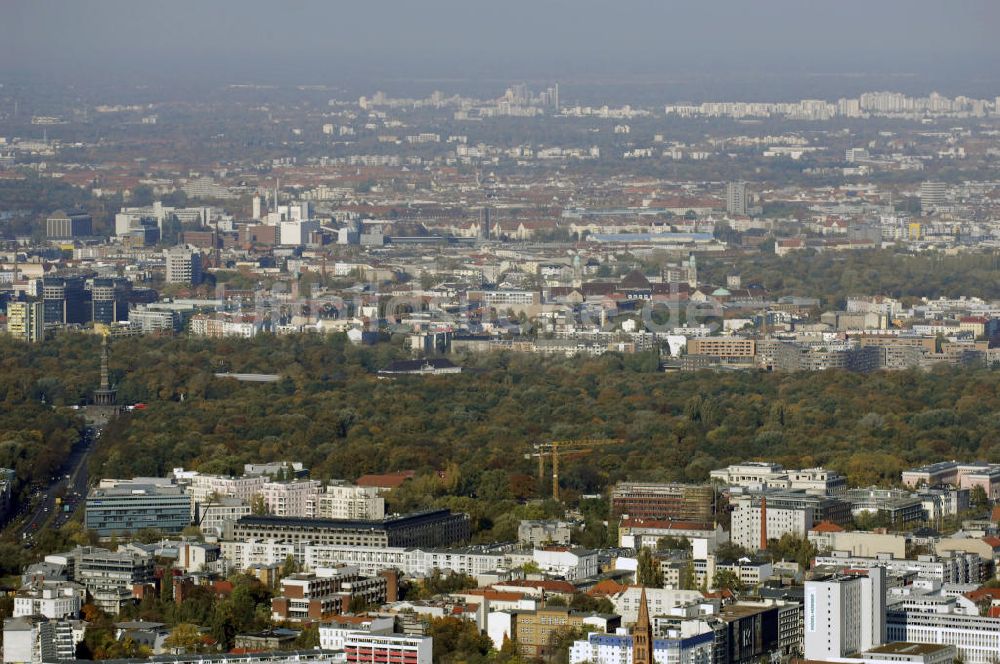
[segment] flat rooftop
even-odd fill
[[[867,651],[868,653],[898,655],[926,655],[936,653],[953,646],[942,644],[933,644],[902,642],[893,642],[874,647]]]

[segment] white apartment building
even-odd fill
[[[671,613],[673,609],[680,607],[703,602],[704,598],[701,592],[694,590],[687,590],[646,588],[647,606],[650,616],[666,615]],[[642,588],[633,586],[609,598],[625,624],[634,623],[638,617]]]
[[[335,620],[322,623],[318,626],[320,648],[326,650],[344,650],[345,639],[355,633],[365,633],[373,635],[392,635],[394,628],[394,618],[390,616],[376,617],[367,616],[360,620],[354,620],[354,615],[341,621]]]
[[[253,338],[262,328],[260,323],[244,319],[248,317],[240,317],[240,319],[231,319],[227,314],[219,314],[218,317],[202,314],[197,314],[190,319],[190,333],[194,336],[202,336],[212,338],[221,338],[232,337]]]
[[[978,554],[952,551],[949,556],[919,555],[916,559],[899,559],[888,553],[881,553],[873,557],[854,556],[842,551],[834,551],[829,555],[815,557],[815,566],[822,565],[849,568],[872,568],[877,567],[886,569],[888,573],[895,575],[914,573],[920,578],[938,581],[942,583],[979,583],[981,579],[981,560]]]
[[[80,584],[57,582],[43,582],[37,586],[25,588],[19,591],[14,600],[13,617],[41,615],[51,620],[77,617],[80,613],[86,591]]]
[[[165,281],[170,284],[179,284],[196,285],[201,282],[201,253],[182,247],[174,247],[163,251],[166,270]]]
[[[807,582],[805,586],[804,659],[824,661],[856,655],[886,642],[886,578],[884,568],[868,569],[867,574],[838,575]]]
[[[83,638],[86,624],[82,621],[60,620],[39,620],[27,617],[12,617],[3,622],[3,663],[8,664],[26,664],[30,663],[66,661],[74,659],[76,646]]]
[[[297,220],[291,221],[281,221],[279,227],[279,242],[281,245],[294,246],[301,246],[309,243],[311,235],[319,231],[319,223],[315,221]]]
[[[247,541],[220,541],[221,554],[231,569],[246,570],[258,565],[264,566],[283,563],[290,554],[300,565],[303,559],[302,545],[271,540],[249,540]]]
[[[407,549],[399,547],[388,547],[313,545],[305,545],[302,550],[302,560],[306,569],[335,566],[341,564],[357,566],[364,576],[373,576],[386,569],[399,569],[405,573],[409,563],[410,555]]]
[[[315,495],[311,498],[313,506],[306,509],[317,518],[363,520],[376,520],[383,519],[385,515],[385,501],[376,487],[361,487],[342,482],[337,482],[326,487],[324,492]]]
[[[619,628],[615,635],[596,633],[589,634],[585,640],[576,640],[570,648],[569,657],[570,664],[627,664],[633,661],[632,638],[625,628]],[[671,635],[654,639],[652,646],[652,659],[657,664],[713,664],[714,636],[710,629],[700,634],[692,635]]]
[[[735,544],[751,550],[759,550],[762,542],[762,524],[766,520],[766,539],[779,539],[787,532],[805,540],[814,523],[813,511],[811,507],[783,507],[778,504],[767,504],[762,508],[762,498],[755,496],[741,496],[734,499],[731,523],[731,541]],[[767,516],[762,520],[762,511]]]
[[[236,477],[200,474],[196,472],[187,473],[181,469],[174,469],[174,476],[178,478],[179,483],[186,483],[186,491],[191,497],[193,507],[198,504],[207,503],[213,498],[235,498],[245,503],[249,504],[254,495],[263,493],[263,488],[267,481],[267,477]]]
[[[430,575],[435,569],[445,573],[460,573],[475,576],[509,568],[509,557],[501,552],[475,547],[448,549],[428,549],[393,547],[320,545],[286,543],[273,540],[250,540],[243,542],[221,541],[222,555],[234,569],[246,569],[255,565],[283,564],[289,554],[308,571],[345,565],[357,567],[363,576],[375,576],[386,569],[394,569],[410,576],[422,577]]]
[[[533,550],[533,560],[542,571],[560,576],[569,581],[580,580],[596,576],[598,572],[598,557],[595,551],[583,549],[572,549],[564,547],[553,547]]]
[[[819,467],[796,470],[792,469],[785,469],[779,464],[767,462],[745,462],[710,471],[710,478],[730,486],[738,486],[757,491],[768,489],[793,490],[800,490],[812,495],[843,495],[847,489],[846,479],[835,472]]]
[[[227,523],[235,522],[240,518],[251,513],[250,505],[239,498],[224,497],[196,505],[198,523],[203,533],[218,536],[223,534]]]
[[[693,565],[696,584],[700,586],[704,583],[711,587],[717,571],[728,571],[734,573],[745,587],[751,588],[760,586],[774,575],[773,563],[767,562],[749,561],[745,559],[738,561],[717,561],[714,555],[709,555],[702,559],[693,559]],[[679,583],[679,573],[677,579]]]
[[[966,664],[993,664],[1000,652],[1000,619],[966,614],[916,611],[906,610],[890,610],[886,616],[887,638],[891,641],[903,641],[914,643],[951,645],[956,647],[959,655]]]
[[[348,662],[366,663],[385,662],[404,662],[408,664],[432,664],[433,638],[423,636],[385,635],[370,634],[362,632],[354,632],[344,636],[344,649]]]
[[[507,556],[499,552],[470,547],[459,549],[413,549],[408,551],[406,574],[417,576],[429,576],[436,569],[445,572],[465,574],[472,576],[494,573],[499,570],[508,569],[510,565]]]
[[[310,511],[316,504],[316,498],[322,490],[322,484],[316,480],[298,480],[290,482],[265,482],[261,489],[261,493],[269,514],[286,517],[316,517]]]

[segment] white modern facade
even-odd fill
[[[326,486],[324,492],[316,494],[313,499],[314,505],[308,509],[316,518],[371,520],[379,520],[385,517],[385,501],[376,487],[361,487],[340,482]]]
[[[322,490],[321,483],[316,480],[299,480],[291,482],[265,482],[261,489],[261,494],[269,514],[287,517],[313,517],[316,515],[310,513],[310,507],[315,505],[315,499]]]
[[[222,555],[234,569],[247,569],[256,565],[282,564],[290,554],[304,569],[313,570],[344,565],[357,566],[362,576],[373,576],[385,570],[394,569],[410,576],[426,577],[436,569],[444,573],[460,573],[474,576],[491,573],[509,567],[509,557],[501,551],[480,548],[426,549],[395,547],[321,545],[265,540],[221,541]]]
[[[814,523],[813,510],[809,507],[783,507],[769,504],[762,507],[761,498],[756,496],[739,496],[732,501],[734,505],[731,522],[731,541],[735,544],[751,550],[761,549],[764,522],[766,521],[766,539],[779,539],[786,534],[791,534],[802,539],[806,538]]]
[[[807,660],[828,660],[856,655],[886,642],[886,574],[883,568],[871,568],[864,574],[837,575],[805,583],[804,655]]]
[[[533,561],[543,571],[555,575],[560,576],[569,581],[580,580],[591,577],[596,576],[598,572],[598,554],[594,551],[583,549],[574,549],[559,547],[542,549],[534,549],[533,554]]]
[[[571,664],[629,664],[632,660],[632,638],[625,629],[621,629],[615,634],[590,633],[585,640],[576,640],[570,648],[569,660]],[[653,638],[653,661],[657,664],[712,664],[713,660],[714,634],[710,631],[705,633],[686,637]]]
[[[887,638],[891,641],[904,641],[914,643],[954,645],[965,664],[993,664],[1000,652],[1000,618],[982,617],[978,615],[903,610],[890,610],[887,616]]]
[[[835,551],[830,555],[815,557],[816,566],[832,566],[844,568],[863,568],[878,567],[885,568],[888,573],[895,575],[914,573],[920,578],[934,580],[944,583],[978,583],[981,579],[981,560],[977,554],[952,551],[949,556],[920,555],[915,559],[898,559],[889,554],[879,554],[873,557],[851,556],[845,552]]]
[[[821,467],[801,469],[784,469],[780,464],[768,462],[745,462],[709,472],[711,479],[730,486],[737,486],[756,491],[763,491],[767,489],[792,490],[800,490],[813,495],[841,495],[847,491],[846,479],[835,472]]]
[[[77,584],[52,582],[43,582],[40,587],[22,589],[14,599],[13,617],[41,615],[51,620],[77,617],[80,613],[86,592],[83,587]]]
[[[201,280],[201,256],[199,252],[190,250],[185,247],[174,247],[164,250],[165,271],[166,269],[165,280],[167,284],[176,284],[197,285]]]
[[[703,602],[704,598],[701,592],[694,590],[687,590],[646,588],[647,607],[650,616],[668,615],[678,607],[687,606]],[[634,623],[638,617],[642,589],[637,586],[633,586],[609,598],[625,624]]]
[[[394,627],[394,620],[390,615],[380,617],[366,617],[361,621],[350,620],[349,622],[340,622],[336,621],[320,623],[318,630],[320,648],[326,650],[344,650],[345,640],[352,635],[359,633],[365,633],[373,635],[389,635],[393,633]]]

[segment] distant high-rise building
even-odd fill
[[[115,322],[128,320],[129,305],[128,300],[128,295],[131,290],[131,282],[125,279],[98,278],[93,280],[91,291],[91,319],[96,323],[109,324]]]
[[[202,264],[201,259],[201,254],[183,247],[174,247],[163,251],[166,267],[166,274],[165,279],[167,283],[176,284],[198,285],[201,281],[202,276],[201,271]]]
[[[44,310],[42,301],[34,301],[32,302],[10,302],[7,307],[7,329],[9,334],[24,341],[35,342],[41,342],[44,337]]]
[[[481,239],[487,240],[490,238],[491,224],[491,208],[487,205],[481,209],[480,215],[479,234]]]
[[[837,661],[843,658],[856,656],[886,641],[886,571],[882,568],[872,568],[863,573],[837,575],[806,582],[805,587],[804,628],[804,655],[806,660],[821,661]]]
[[[726,209],[729,214],[739,216],[746,216],[747,212],[747,186],[745,182],[731,182],[727,184],[726,193]]]
[[[848,148],[845,152],[845,161],[852,163],[869,160],[870,156],[868,150],[865,148]]]
[[[922,211],[929,211],[944,206],[946,203],[947,186],[942,182],[926,181],[921,184],[919,194]]]
[[[46,237],[51,240],[68,240],[92,235],[92,220],[89,214],[81,210],[73,210],[67,211],[59,210],[46,219]]]
[[[44,323],[49,324],[83,324],[90,321],[91,309],[89,299],[90,294],[85,288],[83,277],[44,277],[42,285],[42,291],[44,314]]]

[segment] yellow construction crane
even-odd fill
[[[568,455],[573,454],[582,455],[589,454],[594,448],[620,444],[624,441],[618,439],[578,439],[565,441],[555,441],[535,444],[533,453],[526,454],[525,458],[538,457],[538,478],[540,482],[544,478],[545,464],[545,457],[552,457],[552,496],[554,500],[560,500],[559,491],[559,461],[560,455]],[[564,449],[568,446],[572,449]]]

